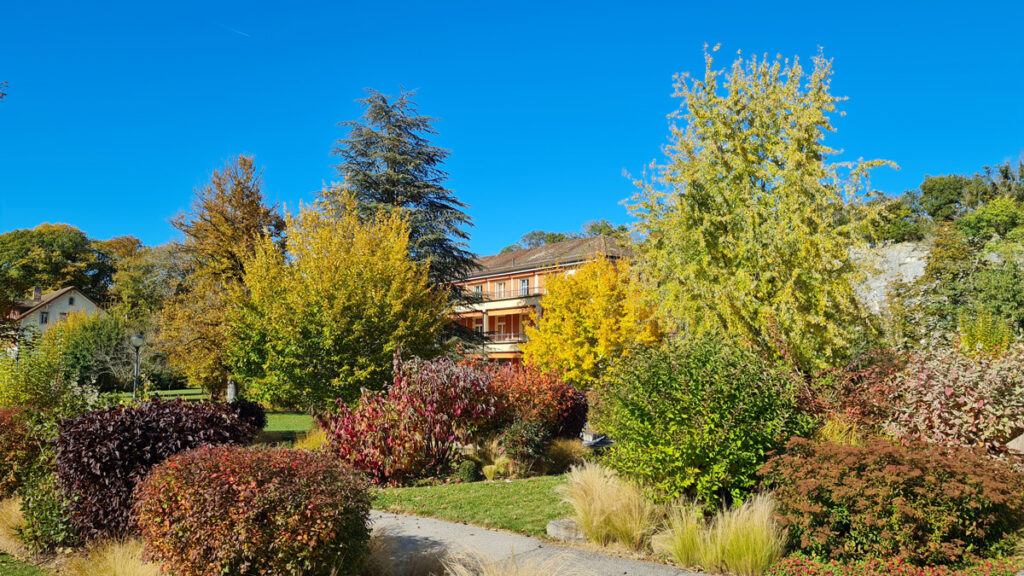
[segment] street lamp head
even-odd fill
[[[132,335],[130,339],[131,345],[137,349],[141,348],[144,343],[144,338],[141,333],[137,333]]]

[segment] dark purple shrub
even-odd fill
[[[134,406],[120,406],[84,414],[61,422],[57,442],[56,468],[59,486],[70,502],[69,513],[72,524],[87,538],[118,537],[134,531],[134,520],[132,516],[133,492],[137,484],[153,467],[171,456],[200,446],[250,443],[258,432],[252,424],[241,419],[228,404],[148,401]]]

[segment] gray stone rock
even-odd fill
[[[1015,452],[1020,453],[1024,453],[1024,433],[1022,435],[1010,441],[1007,445],[1008,449]],[[1018,574],[1017,576],[1024,576],[1024,571],[1022,571],[1022,574]]]
[[[547,535],[554,540],[566,542],[585,542],[586,538],[579,529],[575,520],[571,518],[563,518],[550,521],[547,525],[546,530]]]

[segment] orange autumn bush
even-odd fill
[[[555,375],[542,372],[532,367],[507,365],[499,367],[485,367],[491,377],[491,389],[499,404],[498,419],[508,423],[516,421],[535,422],[542,424],[552,436],[570,438],[579,436],[586,422],[588,409],[587,399],[584,393]]]

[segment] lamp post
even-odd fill
[[[135,350],[135,366],[133,386],[133,400],[136,399],[139,376],[139,354],[141,346],[144,344],[144,338],[141,333],[137,333],[131,336],[130,341]]]

